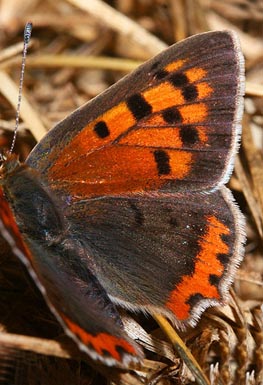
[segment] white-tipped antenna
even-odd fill
[[[20,111],[22,95],[22,91],[24,76],[25,66],[27,51],[29,43],[31,37],[32,27],[32,23],[28,22],[25,27],[24,32],[24,44],[22,56],[21,72],[20,79],[19,87],[18,100],[16,113],[16,117],[14,133],[11,146],[9,151],[10,155],[13,151],[16,139],[17,133],[19,126]]]

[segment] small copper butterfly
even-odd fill
[[[244,87],[244,63],[238,39],[233,32],[219,31],[196,35],[174,45],[144,64],[103,93],[74,112],[54,127],[33,150],[24,164],[19,163],[17,155],[7,154],[1,168],[0,233],[9,242],[13,251],[27,267],[51,309],[70,337],[92,358],[108,365],[124,366],[143,357],[142,350],[124,331],[117,305],[130,310],[163,314],[177,327],[194,326],[202,313],[207,307],[221,304],[226,297],[235,272],[243,257],[244,227],[243,217],[230,192],[224,185],[229,179],[240,140]]]

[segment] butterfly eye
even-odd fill
[[[0,150],[0,169],[1,171],[4,167],[4,165],[7,159],[7,152],[4,150]]]

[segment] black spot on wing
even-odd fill
[[[184,87],[188,85],[189,83],[189,81],[187,77],[184,73],[180,72],[179,72],[172,74],[169,78],[169,79],[171,83],[174,87]]]
[[[110,132],[108,128],[106,123],[104,121],[100,121],[96,123],[94,127],[94,131],[98,137],[102,139],[108,137],[110,134]]]
[[[194,85],[188,85],[182,89],[182,93],[185,100],[188,101],[192,101],[198,98],[198,91],[196,86]]]
[[[184,145],[192,145],[196,144],[199,140],[199,137],[198,132],[195,127],[191,126],[182,126],[180,130],[180,137]]]
[[[165,70],[162,69],[157,71],[156,72],[154,75],[158,80],[162,80],[163,79],[169,75],[169,74],[170,73]]]
[[[178,123],[182,121],[182,117],[180,111],[175,107],[170,107],[162,111],[162,116],[165,121],[166,122],[170,124],[174,124]]]
[[[112,358],[112,356],[108,350],[104,349],[102,349],[102,358],[103,356],[106,360],[108,358]]]
[[[142,212],[138,206],[136,204],[132,203],[130,205],[134,213],[134,218],[137,225],[140,226],[144,223],[144,216]]]
[[[191,309],[194,306],[203,299],[204,299],[204,297],[201,293],[197,293],[192,295],[191,295],[186,302],[186,303],[190,305]]]
[[[231,242],[231,238],[229,234],[222,234],[221,237],[222,241],[226,244],[229,245]]]
[[[116,344],[115,349],[117,351],[122,358],[126,353],[127,355],[127,351],[121,346]]]
[[[229,262],[230,256],[230,254],[220,253],[218,255],[217,253],[217,258],[223,266],[227,266]],[[229,246],[231,243],[231,239],[230,235],[226,234],[222,234],[221,237],[222,241],[227,245]]]
[[[152,106],[146,101],[142,95],[138,93],[133,95],[128,98],[126,102],[127,106],[133,115],[136,120],[139,120],[151,114],[152,110]]]
[[[210,274],[209,279],[210,284],[216,287],[220,286],[219,285],[219,281],[220,283],[221,277],[219,276],[214,274]]]
[[[186,101],[192,101],[198,98],[198,90],[196,86],[192,84],[189,84],[189,80],[186,74],[185,74],[181,72],[177,72],[177,73],[172,74],[169,78],[170,83],[175,87],[177,88],[181,88],[182,89],[182,93],[185,100]]]
[[[162,150],[157,150],[155,151],[154,152],[154,156],[157,167],[158,173],[159,176],[164,175],[169,175],[171,171],[170,162],[169,164],[170,159],[168,154],[166,151]]]
[[[227,254],[217,254],[217,258],[223,266],[227,266],[228,265],[230,256]]]

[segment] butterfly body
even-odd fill
[[[233,166],[233,157],[239,142],[243,89],[243,62],[236,36],[229,32],[213,32],[192,37],[170,48],[145,64],[104,93],[79,109],[51,130],[29,155],[25,165],[20,165],[14,155],[8,155],[1,174],[1,183],[12,212],[2,196],[0,232],[7,228],[16,233],[21,232],[22,238],[16,246],[20,258],[27,266],[54,313],[69,335],[93,358],[111,365],[125,365],[142,357],[141,350],[124,332],[116,304],[131,310],[163,314],[179,327],[195,324],[205,308],[223,302],[236,269],[243,256],[243,218],[234,202],[230,191],[223,186],[229,177]],[[12,214],[16,221],[7,220]]]

